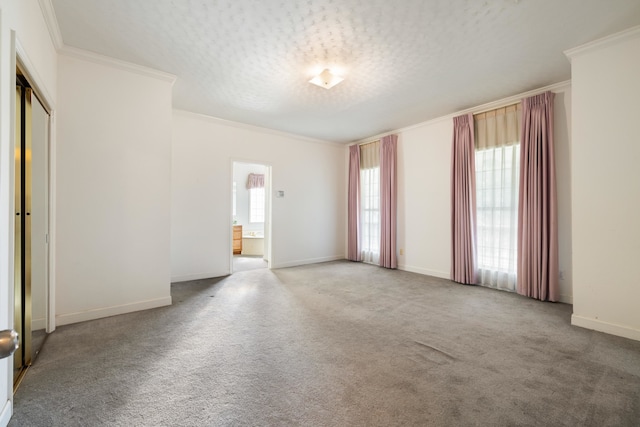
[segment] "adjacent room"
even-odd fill
[[[368,1],[0,0],[0,426],[309,425],[313,426],[380,425],[526,425],[637,426],[640,415],[640,295],[635,265],[640,255],[640,176],[637,122],[640,85],[640,3],[636,0],[483,0]]]
[[[232,207],[233,225],[233,262],[232,271],[236,272],[268,267],[269,232],[265,233],[265,229],[269,227],[268,214],[270,203],[266,196],[271,195],[268,176],[269,169],[266,165],[238,162],[234,162],[233,167]]]

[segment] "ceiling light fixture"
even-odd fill
[[[322,72],[310,80],[308,82],[326,89],[330,89],[331,88],[339,83],[344,80],[344,78],[331,73],[330,69],[324,69]]]

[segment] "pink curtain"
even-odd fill
[[[380,213],[381,227],[380,266],[393,269],[397,268],[396,240],[397,238],[397,170],[396,166],[397,150],[397,135],[389,135],[382,138],[380,149]]]
[[[351,145],[349,149],[350,158],[349,159],[348,205],[348,259],[352,261],[361,261],[361,257],[359,241],[360,209],[360,149],[359,145]]]
[[[556,180],[553,135],[553,107],[554,95],[551,91],[523,100],[520,170],[520,179],[518,217],[517,293],[541,300],[558,301],[559,289]]]
[[[465,284],[477,284],[476,221],[475,156],[473,127],[474,123],[472,114],[454,117],[454,127],[452,149],[452,176],[451,180],[452,192],[452,240],[451,277],[454,281]]]
[[[264,174],[256,174],[250,173],[248,176],[247,184],[246,188],[248,189],[257,188],[263,188],[264,186]]]

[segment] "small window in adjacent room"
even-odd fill
[[[249,189],[249,223],[264,223],[265,213],[265,191],[264,187],[258,187]]]

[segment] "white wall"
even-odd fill
[[[171,81],[123,69],[122,65],[110,66],[92,56],[87,60],[61,55],[59,59],[58,79],[57,196],[57,291],[56,320],[59,325],[170,304],[170,226],[171,150]]]
[[[56,89],[56,52],[50,39],[45,22],[37,2],[33,0],[24,1],[0,0],[0,207],[0,235],[4,237],[0,239],[0,330],[13,327],[13,294],[12,290],[13,278],[13,230],[14,218],[13,207],[14,189],[13,185],[14,141],[13,129],[15,120],[12,112],[15,107],[14,101],[15,85],[15,54],[12,43],[12,32],[15,32],[16,41],[22,53],[29,63],[29,71],[34,73],[39,88],[45,92],[49,101],[55,105]],[[11,358],[0,360],[0,425],[6,424],[11,414],[12,384]]]
[[[265,165],[236,162],[233,172],[236,185],[236,216],[235,214],[236,225],[243,225],[243,233],[250,231],[255,231],[264,232],[264,223],[249,223],[249,191],[246,186],[249,173],[261,174],[265,174]]]
[[[399,269],[446,278],[450,278],[451,238],[451,225],[450,210],[451,200],[450,177],[453,118],[461,112],[398,131],[398,248],[403,250],[404,254],[399,256]],[[556,162],[558,193],[559,242],[559,261],[564,279],[560,280],[561,301],[570,303],[572,298],[571,249],[571,228],[570,143],[569,126],[571,106],[570,88],[567,83],[551,87],[556,96],[554,105]],[[477,111],[518,100],[534,93],[530,93],[478,107]]]
[[[276,268],[344,258],[344,242],[345,228],[343,216],[346,201],[344,169],[344,146],[312,141],[299,137],[236,124],[175,110],[173,117],[172,232],[172,279],[176,281],[229,275],[231,251],[231,185],[233,160],[272,166],[272,189],[285,191],[285,198],[273,198],[272,211],[272,267]]]
[[[640,141],[638,130],[640,89],[640,26],[636,29],[568,52],[572,62],[573,112],[573,222],[574,313],[571,322],[576,325],[640,340],[640,290],[637,265],[640,258]]]

